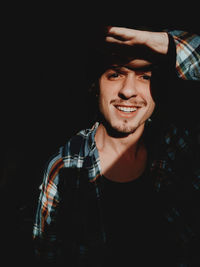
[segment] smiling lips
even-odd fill
[[[136,107],[132,107],[120,106],[116,106],[117,109],[124,112],[128,113],[136,111],[138,109]]]
[[[136,114],[134,113],[141,107],[139,106],[129,106],[119,105],[115,105],[115,107],[120,113],[120,115],[129,117]]]

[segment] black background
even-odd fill
[[[160,28],[184,29],[193,32],[200,33],[198,26],[198,20],[193,11],[179,8],[175,10],[173,7],[149,6],[143,5],[136,7],[127,5],[122,7],[115,3],[109,7],[98,1],[94,6],[87,7],[78,3],[74,7],[54,5],[20,5],[5,7],[5,15],[3,21],[3,67],[2,76],[3,85],[1,91],[1,135],[1,200],[2,212],[1,219],[2,225],[1,229],[4,237],[2,241],[5,251],[7,263],[9,263],[11,258],[15,258],[17,262],[28,263],[32,262],[32,226],[34,210],[38,195],[38,187],[42,180],[43,169],[47,160],[68,138],[79,130],[89,125],[93,115],[85,93],[89,85],[88,74],[86,69],[91,40],[96,37],[95,32],[101,25],[132,26],[137,24],[154,26]],[[199,124],[199,106],[198,101],[199,95],[197,82],[180,82],[180,90],[177,94],[181,108],[177,113],[182,121],[195,125]]]

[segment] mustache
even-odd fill
[[[146,101],[142,100],[131,99],[127,100],[117,99],[112,99],[110,103],[114,105],[120,105],[131,106],[135,106],[142,107],[146,105],[147,104]]]

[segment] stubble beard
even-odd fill
[[[137,128],[135,125],[129,125],[129,123],[125,118],[122,123],[121,121],[119,124],[113,124],[102,115],[104,114],[101,114],[101,122],[104,126],[105,127],[107,132],[110,136],[117,137],[125,137],[129,135],[134,133]]]
[[[120,125],[113,125],[113,126],[111,125],[112,128],[117,132],[123,134],[130,134],[134,133],[135,129],[136,131],[136,126],[129,125],[128,121],[126,120],[122,120],[124,121],[118,124]]]
[[[129,135],[134,133],[137,129],[139,127],[139,123],[133,122],[132,123],[129,119],[123,118],[124,119],[117,122],[113,122],[108,118],[106,118],[106,117],[101,106],[101,104],[99,101],[99,111],[100,121],[104,126],[107,132],[110,136],[117,137],[125,137]],[[141,101],[136,104],[139,104],[140,106],[144,105],[144,101]],[[121,101],[116,102],[116,100],[115,103],[121,103]]]

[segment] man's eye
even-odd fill
[[[119,73],[115,72],[116,73],[112,73],[107,76],[110,78],[118,78],[119,77]]]
[[[151,75],[142,75],[142,78],[145,80],[150,80],[151,79]]]

